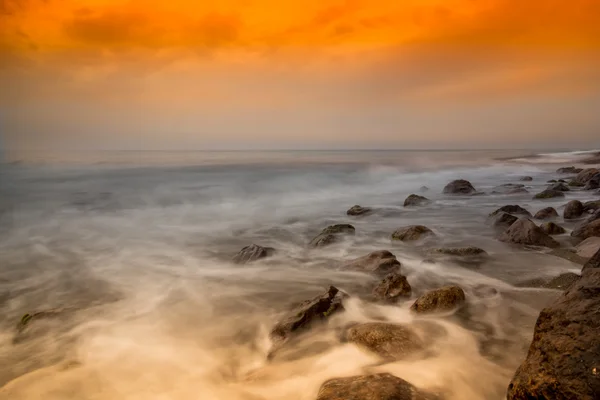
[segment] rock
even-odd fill
[[[372,213],[372,209],[367,207],[363,207],[359,205],[355,205],[348,210],[347,211],[347,215],[354,216],[360,216]]]
[[[414,241],[430,236],[434,236],[433,231],[426,227],[421,225],[414,225],[412,226],[404,227],[397,230],[392,234],[392,240],[409,241]]]
[[[560,168],[555,172],[562,174],[569,174],[578,173],[584,170],[581,168],[577,168],[573,166],[570,167],[566,167]]]
[[[597,201],[590,201],[583,203],[584,212],[592,212],[597,210],[600,209],[600,200],[595,200]]]
[[[585,223],[590,223],[599,219],[600,219],[600,208],[599,210],[595,210],[585,221]]]
[[[599,170],[595,168],[589,168],[583,170],[577,174],[577,176],[571,181],[579,185],[583,186],[595,176],[595,175],[600,174],[600,170]]]
[[[578,200],[572,200],[566,204],[563,215],[564,219],[575,219],[581,217],[584,211],[584,208],[582,203]]]
[[[558,212],[552,207],[547,207],[537,212],[534,217],[536,219],[544,220],[545,219],[555,218],[559,216]]]
[[[449,183],[444,187],[443,192],[445,194],[459,194],[466,195],[475,193],[476,191],[470,182],[466,180],[461,179],[459,180],[455,180]]]
[[[252,244],[241,249],[233,258],[233,262],[237,264],[244,264],[252,262],[257,260],[266,258],[272,255],[275,251],[275,249],[270,247],[264,247],[254,244]]]
[[[493,189],[492,194],[502,194],[506,195],[513,194],[528,193],[528,192],[524,185],[520,184],[504,184],[499,186],[498,186]]]
[[[573,187],[584,187],[585,185],[585,184],[578,182],[574,180],[571,180],[568,184],[568,186]]]
[[[414,312],[421,313],[446,312],[451,311],[460,306],[464,303],[466,299],[464,291],[459,286],[446,286],[426,293],[418,298],[413,304],[410,309]]]
[[[571,234],[571,236],[583,240],[595,236],[600,236],[600,219],[597,219],[591,222],[587,222],[576,228]]]
[[[560,235],[566,233],[565,229],[559,225],[553,222],[547,222],[540,225],[540,227],[546,234],[551,235]]]
[[[355,344],[372,352],[387,360],[393,361],[405,359],[425,349],[425,345],[418,335],[412,330],[408,326],[396,324],[374,322],[372,323],[365,323],[353,326],[348,329],[345,337],[348,342]]]
[[[552,279],[543,285],[544,288],[554,289],[567,290],[581,277],[575,273],[564,273]]]
[[[595,175],[594,175],[591,179],[587,181],[586,185],[584,186],[584,190],[594,190],[600,188],[600,173]]]
[[[533,178],[530,176],[523,176],[525,177],[521,177],[520,180],[521,181],[533,181]]]
[[[338,224],[336,225],[332,225],[322,230],[320,234],[315,237],[309,244],[310,246],[315,247],[321,247],[332,244],[338,241],[345,236],[350,236],[355,234],[355,230],[354,226],[347,224]]]
[[[563,192],[570,191],[570,188],[566,185],[563,183],[554,183],[556,184],[552,184],[547,187],[547,190],[559,191]]]
[[[557,183],[557,180],[553,179],[549,180],[548,179],[547,183]]]
[[[372,273],[379,276],[385,276],[390,273],[400,273],[401,263],[397,260],[395,255],[386,250],[372,252],[364,256],[342,264],[340,268],[343,269]]]
[[[317,400],[429,400],[434,397],[418,389],[407,381],[387,373],[377,374],[330,379],[322,385],[317,396]]]
[[[304,302],[295,307],[284,319],[275,325],[270,334],[271,339],[275,345],[281,344],[287,340],[292,336],[308,328],[313,324],[317,322],[326,320],[334,314],[344,309],[342,302],[345,295],[334,286],[330,286],[327,292],[312,299]]]
[[[565,196],[563,192],[562,191],[558,191],[552,190],[547,189],[537,194],[532,198],[535,199],[547,199],[552,198],[563,197]]]
[[[433,254],[439,254],[451,256],[467,257],[474,256],[487,256],[487,252],[482,249],[477,247],[469,246],[470,247],[448,248],[436,248],[429,251]]]
[[[587,270],[591,269],[595,269],[597,272],[599,268],[600,270],[600,251],[598,251],[589,259],[583,267],[582,269],[582,273]]]
[[[563,183],[567,183],[568,182],[563,179],[559,179],[557,182]]]
[[[500,208],[493,212],[489,215],[490,217],[494,216],[503,212],[515,215],[525,215],[529,217],[531,217],[532,216],[530,212],[523,208],[518,205],[507,205]]]
[[[579,243],[576,247],[576,252],[578,256],[585,258],[591,258],[594,254],[600,250],[600,237],[590,237]]]
[[[558,257],[580,265],[584,265],[587,259],[577,255],[574,249],[562,249],[558,248],[560,249],[555,249],[547,254]]]
[[[414,194],[410,194],[406,199],[404,203],[404,207],[415,206],[425,205],[430,203],[430,200],[425,197]]]
[[[412,291],[412,289],[405,276],[401,275],[398,273],[390,273],[377,285],[373,291],[373,294],[376,299],[388,302],[394,302],[402,298],[410,298]]]
[[[555,399],[560,400],[578,399],[583,400],[596,400],[600,391],[600,319],[597,314],[600,309],[600,252],[593,256],[598,258],[599,266],[584,267],[581,278],[567,291],[551,305],[541,311],[537,320],[532,341],[526,359],[517,370],[508,388],[507,400]]]
[[[426,186],[422,186],[419,190],[421,191],[419,192],[426,192],[430,189]]]
[[[494,217],[493,224],[493,226],[499,228],[506,228],[510,227],[513,223],[517,221],[519,218],[507,213],[502,213]]]
[[[520,219],[510,226],[498,239],[503,242],[525,245],[542,246],[553,248],[559,247],[559,243],[557,242],[536,225],[529,219]]]

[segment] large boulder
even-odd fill
[[[538,211],[534,216],[535,219],[543,220],[548,219],[555,218],[559,216],[558,212],[552,207],[547,207]]]
[[[542,246],[553,248],[559,247],[559,243],[552,238],[534,223],[529,219],[524,218],[518,220],[507,229],[498,239],[503,242],[523,245]]]
[[[560,235],[566,233],[565,229],[559,225],[553,222],[546,222],[540,225],[540,229],[549,235]]]
[[[449,183],[444,187],[443,192],[445,194],[460,194],[465,195],[472,194],[476,192],[476,190],[470,182],[466,180],[460,179],[459,180],[455,180]]]
[[[577,245],[576,248],[577,255],[588,259],[592,257],[596,253],[600,250],[600,237],[589,237]]]
[[[264,247],[254,244],[252,244],[241,249],[233,258],[233,262],[237,264],[244,264],[266,258],[272,255],[275,251],[275,249],[270,247]]]
[[[413,304],[410,309],[414,312],[423,314],[424,313],[446,312],[451,311],[464,304],[466,297],[464,292],[459,286],[448,286],[430,291],[419,297]]]
[[[584,209],[583,204],[578,200],[572,200],[566,204],[563,214],[564,219],[576,219],[582,216]]]
[[[372,209],[368,207],[363,207],[359,205],[355,205],[348,210],[347,211],[347,215],[352,216],[359,216],[366,215],[372,213]]]
[[[558,182],[553,184],[552,184],[547,187],[548,190],[561,191],[563,192],[570,191],[570,188],[566,185],[563,183]]]
[[[400,272],[401,264],[393,253],[386,250],[381,250],[372,252],[366,255],[344,263],[340,267],[341,269],[358,271],[370,273],[380,276],[386,276],[387,274]]]
[[[594,400],[599,398],[600,390],[600,320],[598,313],[600,309],[600,251],[594,257],[598,258],[598,266],[592,262],[585,265],[581,278],[567,291],[551,305],[541,311],[537,320],[532,341],[526,359],[517,370],[508,388],[507,400],[555,399],[560,400]]]
[[[310,246],[315,247],[323,247],[335,243],[339,241],[345,237],[355,235],[355,229],[353,225],[347,224],[337,224],[329,226],[322,230],[320,234],[313,238],[309,244]]]
[[[535,199],[546,199],[563,197],[565,196],[563,192],[561,191],[547,189],[537,194],[532,198]]]
[[[490,217],[495,216],[503,212],[515,215],[524,215],[530,217],[532,216],[530,212],[522,207],[518,205],[507,205],[500,208],[493,212],[489,215]]]
[[[348,342],[353,343],[374,353],[387,360],[400,360],[408,358],[425,349],[425,345],[418,335],[409,327],[405,325],[376,322],[355,325],[349,328],[346,333],[345,338]]]
[[[519,219],[519,218],[507,213],[499,213],[501,214],[497,215],[493,218],[492,225],[496,228],[505,229],[509,227]]]
[[[595,221],[589,222],[584,223],[571,232],[571,236],[583,240],[595,236],[600,236],[600,219],[596,219]]]
[[[595,168],[587,168],[578,173],[577,176],[571,181],[581,185],[586,185],[588,181],[590,181],[595,175],[600,174],[600,170],[599,170]]]
[[[402,298],[410,298],[412,292],[412,288],[408,282],[406,277],[398,273],[390,273],[373,289],[373,294],[376,299],[387,302],[395,302]]]
[[[566,167],[560,168],[555,172],[562,174],[569,174],[578,173],[584,170],[581,168],[577,168],[573,166],[570,167]]]
[[[331,379],[322,384],[316,400],[428,400],[434,397],[418,389],[407,381],[387,373],[380,373],[378,374],[348,377]]]
[[[600,173],[595,175],[594,175],[591,179],[587,181],[586,185],[584,186],[584,190],[594,190],[600,188]]]
[[[420,225],[414,225],[412,226],[404,227],[399,229],[392,233],[391,237],[393,240],[408,241],[414,241],[430,236],[435,236],[432,230],[424,226]]]
[[[431,201],[428,199],[426,197],[414,194],[411,194],[406,198],[404,203],[404,207],[417,206],[425,205],[430,203]]]
[[[292,336],[305,330],[315,323],[324,321],[336,313],[344,309],[342,304],[345,294],[341,292],[334,286],[330,286],[327,292],[312,299],[303,302],[298,305],[292,310],[279,322],[271,330],[270,337],[275,347],[287,341]]]

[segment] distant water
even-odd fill
[[[1,399],[119,399],[204,400],[315,399],[320,384],[328,378],[386,370],[419,386],[442,390],[451,399],[503,399],[510,378],[525,355],[538,310],[558,295],[555,291],[514,288],[516,282],[578,269],[576,265],[542,253],[514,249],[496,241],[485,217],[504,204],[519,204],[534,212],[549,205],[559,208],[566,200],[532,201],[532,194],[544,188],[558,166],[576,162],[586,154],[517,151],[276,151],[270,152],[91,152],[7,154],[7,162],[0,166],[0,386]],[[376,357],[338,340],[336,329],[350,322],[380,320],[411,324],[410,301],[394,306],[375,305],[364,300],[375,280],[369,276],[335,269],[338,262],[384,248],[396,254],[415,293],[455,282],[466,290],[471,314],[467,320],[452,316],[433,319],[448,332],[425,360],[378,365]],[[269,328],[291,305],[320,293],[331,283],[353,296],[345,312],[300,344],[295,355],[266,362]],[[449,263],[425,264],[427,244],[390,243],[389,236],[397,227],[419,223],[434,229],[440,240],[435,246],[476,245],[491,253],[491,260],[479,268],[465,268]],[[524,174],[535,178],[527,183],[531,194],[447,198],[440,193],[447,181],[468,178],[479,191],[490,193],[497,184],[517,183]],[[352,222],[358,234],[340,244],[315,251],[305,246],[325,225]],[[230,259],[241,247],[253,243],[277,248],[277,255],[268,261],[244,266],[231,265]],[[28,331],[18,335],[15,326],[25,312],[59,310],[55,317],[37,320]],[[404,199],[424,186],[431,189],[423,194],[434,201],[430,206],[405,210]],[[345,214],[354,203],[379,209],[374,215],[357,219]],[[567,194],[582,199],[593,194]]]

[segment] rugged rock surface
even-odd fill
[[[432,400],[434,397],[418,389],[407,381],[387,373],[381,373],[379,374],[367,375],[342,378],[337,378],[326,381],[321,387],[316,400]]]
[[[579,256],[590,259],[594,254],[600,250],[600,237],[590,237],[579,243],[576,247],[576,252]]]
[[[584,209],[583,204],[578,200],[572,200],[566,204],[563,214],[564,219],[576,219],[582,216]]]
[[[593,212],[599,209],[600,209],[600,200],[595,200],[597,201],[590,201],[583,203],[585,213],[586,212]]]
[[[593,256],[599,260],[596,266],[592,260],[584,267],[581,278],[566,292],[550,306],[540,312],[535,328],[533,339],[526,358],[516,372],[508,388],[507,400],[551,399],[560,400],[594,400],[599,398],[600,390],[600,322],[599,314],[600,306],[600,252]]]
[[[600,219],[597,219],[591,222],[586,222],[581,225],[571,232],[571,236],[583,240],[595,236],[600,237]]]
[[[547,207],[545,208],[540,210],[535,214],[534,218],[537,219],[542,220],[546,219],[555,218],[559,216],[558,212],[552,207]]]
[[[242,248],[234,257],[232,261],[237,264],[244,264],[269,257],[275,252],[275,249],[270,247],[264,247],[254,244]]]
[[[426,197],[414,194],[411,194],[406,198],[404,203],[404,207],[417,206],[426,205],[432,202],[428,199]]]
[[[395,255],[386,250],[381,250],[372,252],[362,257],[343,263],[340,268],[343,269],[353,270],[375,274],[379,276],[385,276],[391,273],[400,273],[401,263],[397,260]]]
[[[476,190],[470,182],[466,180],[461,179],[459,180],[455,180],[449,183],[444,187],[443,192],[445,194],[460,194],[465,195],[472,194],[476,192]]]
[[[355,205],[348,210],[347,211],[347,215],[352,216],[359,216],[366,215],[372,213],[372,209],[368,207],[363,207],[359,205]]]
[[[574,180],[572,180],[568,182],[568,186],[573,187],[584,187],[585,185],[585,184],[578,182]]]
[[[310,241],[309,245],[313,247],[321,247],[329,245],[337,242],[345,236],[350,236],[355,234],[355,230],[354,226],[347,224],[338,224],[329,226],[321,231],[322,232]]]
[[[568,290],[580,277],[580,275],[568,272],[551,279],[546,279],[540,278],[522,282],[516,285],[518,287],[526,287],[543,288],[561,290]]]
[[[387,360],[400,360],[408,358],[425,349],[425,345],[418,335],[408,326],[395,324],[376,322],[366,323],[353,326],[347,330],[345,338],[348,342],[353,343],[374,353]]]
[[[492,225],[497,228],[502,228],[502,229],[510,227],[512,224],[516,222],[519,218],[507,213],[502,213],[496,216],[495,216],[493,220]]]
[[[410,298],[412,291],[412,289],[406,277],[398,273],[390,273],[373,289],[373,294],[376,299],[387,302],[395,302],[403,298]]]
[[[540,225],[540,229],[549,235],[560,235],[566,233],[565,229],[559,225],[553,222],[546,222]]]
[[[533,181],[533,178],[530,176],[524,176],[520,178],[520,181]]]
[[[565,196],[563,192],[561,191],[551,190],[547,189],[537,194],[532,198],[535,199],[548,199],[552,198],[563,197]]]
[[[409,241],[414,241],[430,236],[434,236],[433,231],[426,227],[421,225],[415,225],[411,226],[405,227],[399,229],[392,233],[392,240]]]
[[[578,173],[584,170],[581,168],[577,168],[573,166],[570,167],[566,167],[560,168],[555,172],[562,174],[569,174]]]
[[[530,219],[520,219],[510,226],[498,239],[503,242],[523,245],[542,246],[553,248],[559,247],[559,243],[552,238],[534,223]]]
[[[586,183],[592,179],[595,175],[600,174],[600,170],[599,170],[595,168],[589,168],[583,170],[577,174],[577,176],[571,181],[584,186],[585,186]]]
[[[503,212],[515,215],[525,215],[529,217],[531,217],[532,216],[530,212],[522,207],[518,205],[507,205],[498,209],[490,214],[489,216],[492,217],[499,214]]]
[[[451,311],[460,306],[466,301],[465,293],[459,286],[447,286],[434,290],[430,291],[421,296],[415,301],[411,307],[412,312],[423,313],[446,312]]]
[[[547,190],[561,191],[563,192],[570,191],[570,188],[566,185],[563,183],[558,182],[553,184],[552,184],[547,187]]]
[[[327,292],[312,299],[301,303],[288,313],[288,315],[275,325],[270,334],[270,336],[275,346],[280,345],[294,335],[308,328],[313,324],[317,322],[326,320],[334,314],[344,309],[342,302],[345,295],[334,286],[330,286]]]
[[[594,190],[600,188],[600,173],[595,175],[594,175],[591,179],[587,181],[586,185],[584,186],[584,190]]]

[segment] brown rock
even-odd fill
[[[448,312],[464,304],[466,299],[464,291],[459,286],[447,286],[431,291],[430,291],[419,297],[411,307],[411,311],[418,313]]]
[[[596,175],[600,173],[600,170],[599,170],[595,168],[587,168],[589,169],[585,169],[578,173],[578,174],[573,180],[573,182],[575,182],[579,184],[584,185]]]
[[[600,250],[600,237],[589,237],[582,242],[577,245],[576,248],[577,255],[586,258],[591,258],[594,254]]]
[[[433,231],[426,227],[421,225],[414,225],[412,226],[404,227],[397,230],[392,234],[392,240],[409,241],[414,241],[430,236],[434,236]]]
[[[576,228],[571,234],[571,236],[583,240],[595,236],[600,236],[600,219],[598,219],[588,223],[587,222]]]
[[[370,375],[356,376],[344,378],[337,378],[326,381],[321,387],[316,400],[428,400],[433,397],[415,387],[408,382],[402,379],[387,373],[381,373]]]
[[[558,217],[559,215],[556,210],[552,207],[546,207],[535,214],[534,218],[542,220],[547,219]]]
[[[548,190],[558,191],[567,192],[565,191],[570,191],[570,188],[566,185],[563,183],[558,182],[553,184],[552,184],[547,187]]]
[[[478,256],[488,256],[484,249],[472,246],[468,247],[446,248],[436,248],[429,251],[433,254],[439,254],[451,256],[465,257]]]
[[[375,274],[379,276],[385,276],[391,273],[400,273],[401,263],[397,260],[395,255],[386,250],[381,250],[372,252],[362,257],[343,263],[340,268],[342,269],[353,270]]]
[[[315,247],[323,247],[337,242],[343,238],[343,237],[355,235],[355,230],[354,226],[347,224],[339,224],[335,225],[332,225],[322,230],[320,234],[315,237],[309,244],[310,246]]]
[[[600,209],[600,200],[595,200],[597,201],[590,201],[583,203],[585,213],[586,212],[592,212],[597,210]]]
[[[530,212],[523,208],[518,205],[507,205],[500,208],[493,212],[488,216],[492,217],[495,216],[503,212],[508,213],[514,215],[524,215],[530,217],[532,216]]]
[[[584,208],[582,203],[578,200],[572,200],[566,204],[563,215],[564,219],[575,219],[581,217],[584,211]]]
[[[540,227],[546,234],[551,235],[560,235],[566,233],[566,230],[562,227],[553,222],[547,222],[540,225]]]
[[[573,166],[569,167],[566,167],[560,168],[555,172],[563,174],[569,174],[578,173],[584,170],[581,168],[577,168]]]
[[[252,244],[241,249],[233,258],[233,262],[237,264],[244,264],[266,258],[272,255],[275,251],[275,249],[268,247],[264,247],[254,244]]]
[[[518,217],[516,217],[510,214],[506,213],[502,213],[494,217],[493,223],[492,223],[494,227],[499,228],[507,228],[517,221],[518,221]]]
[[[373,291],[373,294],[376,299],[388,302],[395,302],[402,298],[410,298],[412,291],[412,289],[405,276],[401,275],[398,273],[390,273],[377,285]]]
[[[444,187],[443,192],[445,194],[459,194],[466,195],[475,193],[476,191],[472,184],[466,180],[461,179],[459,180],[455,180],[449,183]]]
[[[365,348],[387,360],[400,360],[405,359],[425,349],[425,345],[418,335],[412,330],[408,326],[396,324],[374,322],[372,323],[365,323],[353,326],[346,331],[346,340],[359,346]]]
[[[559,247],[559,243],[553,239],[534,223],[528,219],[520,219],[510,226],[498,239],[503,242],[525,245],[542,246],[553,248]]]
[[[372,213],[372,209],[367,207],[363,207],[359,205],[355,205],[348,210],[347,211],[347,215],[354,216],[361,216],[366,215]]]
[[[552,198],[563,197],[565,196],[563,192],[561,191],[551,190],[547,189],[537,194],[532,198],[535,199],[547,199]]]
[[[404,203],[404,207],[417,206],[425,205],[430,203],[430,200],[423,196],[418,195],[414,194],[410,194],[406,199]]]

